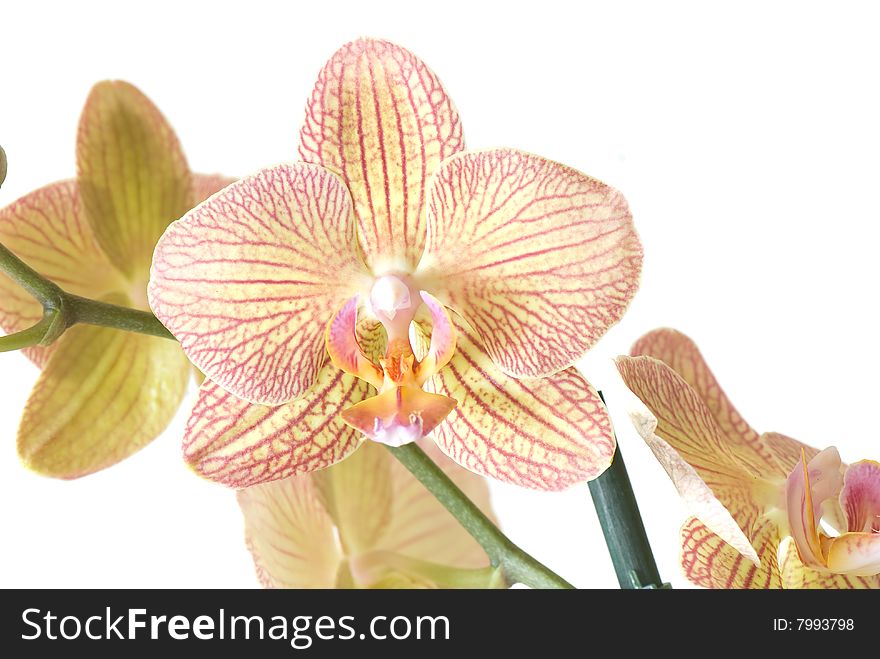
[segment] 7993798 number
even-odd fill
[[[797,618],[795,628],[800,631],[807,631],[814,630],[821,631],[844,630],[854,630],[854,620],[843,618],[838,619],[832,618]]]

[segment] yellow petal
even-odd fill
[[[776,556],[780,540],[778,527],[769,520],[759,521],[751,535],[751,541],[760,560],[756,565],[727,542],[713,532],[696,517],[691,517],[683,526],[681,532],[682,549],[681,562],[686,577],[692,582],[706,588],[735,589],[778,589],[783,587]]]
[[[191,175],[177,138],[164,117],[152,102],[134,86],[121,81],[104,81],[93,87],[81,116],[77,141],[77,160],[78,180],[86,214],[99,244],[119,270],[134,281],[144,279],[149,268],[153,248],[167,226],[193,206]]]
[[[123,280],[101,251],[85,218],[75,181],[65,181],[46,186],[27,195],[0,211],[0,242],[35,270],[71,293],[92,298],[101,298],[111,291],[123,290]],[[0,273],[0,327],[9,334],[34,325],[42,317],[42,306],[4,275]],[[44,365],[55,346],[30,348],[25,352],[39,365]]]
[[[207,378],[201,386],[198,399],[188,422],[184,439],[184,456],[188,463],[201,475],[229,486],[239,488],[310,472],[327,467],[344,458],[358,447],[362,438],[360,433],[346,426],[339,415],[342,410],[374,393],[374,389],[364,382],[327,364],[320,372],[315,386],[299,399],[284,405],[272,407],[251,404],[232,395]]]
[[[479,568],[489,564],[489,560],[481,547],[423,485],[419,482],[396,460],[391,460],[390,465],[393,492],[392,511],[389,522],[376,548],[430,562],[462,568]],[[485,479],[460,467],[442,453],[427,439],[419,443],[427,453],[474,503],[491,519],[495,519],[490,503],[488,484]],[[384,447],[374,447],[386,452]]]
[[[25,409],[18,435],[18,451],[26,466],[44,475],[62,478],[76,478],[113,465],[137,451],[162,432],[172,418],[184,394],[189,373],[189,364],[176,344],[166,339],[88,326],[76,326],[63,335],[36,384]]]
[[[501,149],[460,154],[445,160],[433,178],[427,205],[428,238],[418,274],[439,300],[464,317],[473,326],[487,353],[504,372],[517,377],[543,377],[573,365],[623,314],[638,287],[643,252],[625,199],[616,190],[565,166],[523,152]]]
[[[247,544],[251,552],[261,584],[268,588],[330,588],[334,586],[341,557],[334,536],[333,522],[321,503],[311,479],[307,476],[299,476],[246,488],[236,494],[244,516]]]
[[[739,460],[746,463],[754,472],[769,476],[787,477],[790,469],[780,472],[772,459],[770,450],[763,444],[758,435],[741,416],[728,398],[716,379],[695,343],[687,336],[673,329],[664,328],[650,332],[639,339],[632,348],[630,355],[651,357],[663,362],[679,375],[698,395],[712,415],[727,444],[738,449],[737,456]]]
[[[619,357],[616,364],[627,387],[637,395],[650,411],[650,416],[639,413],[633,415],[636,428],[664,467],[693,513],[712,531],[757,564],[758,556],[744,532],[754,524],[765,503],[755,500],[752,488],[756,478],[747,463],[740,459],[740,450],[729,442],[708,408],[694,389],[666,364],[652,357]]]
[[[372,549],[390,520],[392,500],[394,496],[390,467],[393,459],[385,448],[367,441],[360,449],[344,460],[328,469],[317,472],[313,476],[316,487],[326,510],[337,526],[343,550],[348,555],[364,553]]]
[[[180,342],[188,357],[206,376],[235,395],[253,403],[277,405],[293,400],[313,385],[325,358],[324,333],[328,322],[341,303],[359,289],[366,274],[356,250],[350,195],[338,177],[318,166],[299,163],[268,168],[228,186],[169,227],[156,247],[148,293],[151,309]]]
[[[359,39],[340,48],[321,71],[308,104],[305,123],[301,131],[300,154],[303,160],[325,166],[342,176],[353,197],[361,245],[367,262],[378,275],[391,269],[410,271],[417,264],[425,242],[424,210],[427,184],[442,160],[463,148],[462,128],[457,113],[436,76],[413,54],[394,44],[373,39]]]
[[[458,405],[436,429],[434,437],[441,449],[459,464],[477,473],[522,486],[545,490],[559,490],[595,477],[610,465],[615,445],[610,419],[597,393],[576,370],[568,369],[545,379],[515,379],[502,373],[480,346],[472,330],[457,322],[458,340],[456,352],[448,366],[426,383],[426,388],[459,401]]]
[[[793,539],[789,537],[783,540],[779,554],[779,560],[784,588],[794,589],[880,589],[880,575],[870,576],[854,576],[814,570],[807,567],[801,561]]]
[[[831,540],[826,559],[828,569],[834,572],[854,576],[870,577],[875,575],[880,577],[880,532],[852,532],[843,534]]]

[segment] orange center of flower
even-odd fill
[[[442,304],[425,292],[420,292],[409,275],[393,273],[377,277],[363,306],[383,325],[387,335],[386,355],[375,363],[362,350],[357,338],[357,315],[359,296],[349,300],[329,324],[326,335],[327,350],[334,364],[339,368],[371,383],[379,390],[379,394],[342,411],[343,420],[375,441],[398,446],[418,440],[436,427],[456,405],[456,401],[446,396],[425,392],[422,387],[452,356],[455,346],[455,330]],[[420,360],[416,357],[409,334],[422,303],[427,306],[432,315],[431,342],[426,355]]]

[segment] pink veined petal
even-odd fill
[[[777,552],[780,541],[779,529],[775,523],[766,519],[760,521],[749,535],[760,561],[756,564],[712,531],[696,517],[691,517],[681,528],[681,564],[686,577],[693,583],[706,588],[721,589],[778,589],[783,587],[777,560]]]
[[[187,424],[183,447],[185,459],[196,472],[205,477],[232,487],[240,488],[310,472],[330,466],[353,452],[361,444],[361,434],[346,426],[338,415],[341,411],[372,394],[374,390],[366,383],[327,364],[321,371],[317,382],[307,395],[286,405],[271,407],[250,404],[230,394],[207,378],[201,386],[198,399]]]
[[[847,530],[852,532],[875,533],[880,533],[880,463],[868,460],[864,460],[849,466],[844,475],[844,484],[840,494],[840,504],[845,514],[847,521]]]
[[[610,465],[615,446],[611,422],[603,403],[594,389],[574,368],[543,379],[514,379],[501,372],[479,345],[477,337],[462,323],[454,317],[458,334],[458,345],[454,356],[447,366],[426,383],[426,388],[457,400],[459,404],[435,430],[434,438],[440,448],[455,461],[471,471],[513,484],[541,490],[560,490],[596,477]]]
[[[258,404],[282,404],[300,396],[314,383],[325,356],[323,331],[338,305],[364,282],[365,272],[356,252],[349,194],[338,177],[319,166],[301,163],[271,167],[229,186],[171,225],[156,247],[149,286],[150,306],[165,326],[177,337],[190,360],[208,377],[238,397]]]
[[[686,335],[673,329],[661,328],[650,332],[640,338],[631,349],[630,355],[652,357],[665,363],[693,388],[710,411],[729,444],[739,449],[738,454],[739,459],[749,464],[753,471],[769,476],[787,476],[791,469],[780,472],[777,463],[772,459],[770,451],[759,438],[758,434],[740,415],[721,387],[695,343]],[[800,458],[799,448],[796,460]]]
[[[818,526],[824,501],[839,494],[843,485],[843,479],[840,472],[841,460],[836,448],[831,447],[822,451],[806,464],[802,457],[789,476],[785,488],[786,508],[790,530],[801,558],[805,566],[815,568],[825,568],[826,564]]]
[[[515,377],[544,377],[572,365],[623,315],[638,286],[643,252],[626,202],[619,192],[600,182],[563,165],[519,151],[500,149],[460,154],[446,160],[432,179],[427,211],[428,234],[425,251],[417,274],[442,302],[461,315],[474,327],[488,354],[503,371]]]
[[[303,160],[323,165],[340,174],[351,191],[358,223],[360,242],[367,262],[378,275],[393,268],[408,271],[416,266],[424,246],[425,232],[423,213],[427,182],[443,159],[463,149],[462,130],[458,115],[436,76],[412,53],[392,43],[373,39],[357,39],[338,50],[321,71],[307,106],[299,151]]]
[[[758,556],[745,533],[755,524],[763,506],[752,487],[757,483],[756,475],[740,457],[736,446],[732,446],[711,412],[695,389],[668,365],[652,357],[622,357],[617,358],[617,367],[626,385],[648,408],[650,415],[633,414],[637,430],[652,450],[693,512],[707,527],[757,564]]]

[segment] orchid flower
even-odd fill
[[[44,186],[0,211],[0,241],[39,273],[76,295],[147,310],[146,289],[153,246],[169,222],[229,182],[217,176],[191,175],[176,136],[157,108],[136,88],[122,81],[101,82],[92,89],[81,117],[77,141],[77,178]],[[180,347],[165,339],[77,324],[50,346],[27,348],[26,355],[43,370],[28,400],[18,433],[18,452],[26,465],[41,474],[63,478],[83,476],[121,461],[154,439],[170,421],[184,394],[191,367]],[[42,317],[42,307],[4,275],[0,275],[0,327],[9,334],[32,326]]]
[[[397,447],[433,432],[439,447],[465,468],[509,482],[540,489],[560,489],[597,475],[609,465],[615,447],[610,421],[598,394],[572,366],[623,314],[638,285],[642,250],[625,200],[617,191],[568,167],[511,148],[465,152],[460,119],[437,77],[412,53],[385,41],[362,39],[342,47],[323,68],[308,103],[299,149],[302,162],[270,167],[225,189],[170,226],[156,248],[149,290],[151,308],[207,377],[186,431],[185,458],[200,474],[238,488],[327,467],[352,453],[365,438]]]
[[[712,588],[880,588],[880,464],[866,460],[845,468],[835,447],[820,451],[779,433],[758,434],[743,420],[723,392],[693,341],[677,331],[662,328],[646,335],[635,344],[630,357],[619,357],[617,364],[624,381],[651,413],[634,412],[635,425],[671,478],[693,514],[682,529],[682,564],[688,579],[699,585]],[[819,523],[835,532],[826,535]]]
[[[347,460],[325,470],[250,487],[238,492],[238,499],[244,514],[247,540],[262,586],[278,588],[380,588],[457,587],[480,588],[503,585],[479,544],[453,518],[432,495],[387,452],[374,445],[366,445]],[[425,447],[456,484],[487,514],[491,516],[486,481],[462,469],[426,443]]]

